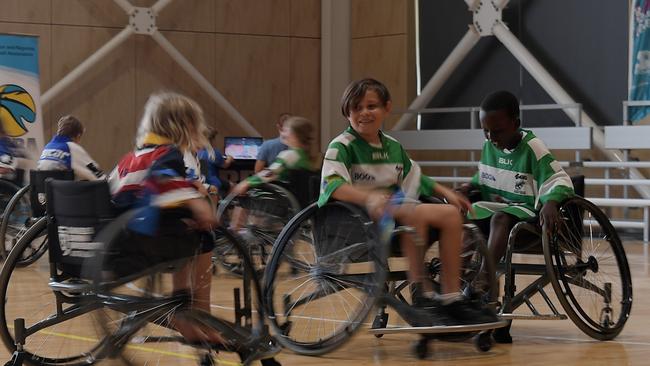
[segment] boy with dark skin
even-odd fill
[[[495,261],[500,261],[506,251],[509,233],[517,222],[531,219],[538,216],[540,226],[546,225],[548,230],[554,230],[558,220],[558,203],[573,194],[573,189],[570,179],[540,139],[536,137],[529,131],[520,128],[518,99],[509,92],[496,92],[486,97],[481,105],[480,120],[487,140],[484,145],[479,170],[470,183],[462,186],[460,192],[466,195],[473,190],[480,189],[482,201],[473,203],[475,216],[471,217],[488,237],[488,247]],[[508,327],[495,331],[495,341],[502,343],[512,343]]]

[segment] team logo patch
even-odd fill
[[[12,84],[0,85],[0,119],[8,136],[13,137],[18,137],[27,133],[28,129],[25,123],[34,123],[36,119],[36,106],[34,100],[28,92],[20,86]]]

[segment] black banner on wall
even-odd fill
[[[576,102],[582,103],[584,110],[598,125],[622,124],[622,101],[627,99],[628,31],[628,2],[619,0],[512,0],[502,14],[504,21],[510,30],[551,74]],[[554,102],[533,78],[495,37],[483,37],[445,84],[428,106],[439,107],[477,106],[488,92],[502,89],[509,90],[519,97],[523,104],[545,104]],[[466,32],[473,18],[463,0],[419,0],[420,76],[423,87]],[[573,122],[561,111],[531,111],[524,114],[524,126],[532,127],[547,126],[573,126]],[[422,115],[422,128],[469,128],[469,114],[444,114],[440,115]]]

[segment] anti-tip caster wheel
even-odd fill
[[[377,315],[373,321],[371,328],[373,329],[377,329],[386,328],[388,320],[388,313],[384,313],[380,315]],[[384,334],[375,334],[376,339],[377,338],[382,338]]]
[[[492,348],[493,342],[490,332],[480,332],[475,338],[474,342],[477,349],[482,352],[487,352]]]
[[[426,338],[422,338],[416,342],[413,348],[413,350],[415,354],[418,359],[423,359],[427,358],[429,354],[428,341]]]

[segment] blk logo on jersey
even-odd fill
[[[375,160],[387,160],[388,158],[388,152],[373,152],[372,155],[372,159]]]
[[[507,165],[511,166],[512,164],[512,159],[500,158],[498,159],[498,163],[503,165]]]

